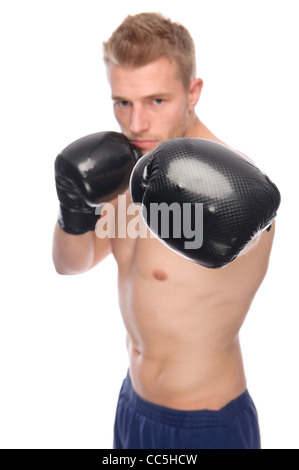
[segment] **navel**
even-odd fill
[[[152,274],[154,278],[160,281],[168,280],[167,279],[168,277],[166,273],[162,270],[154,270]]]

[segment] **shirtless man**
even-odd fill
[[[127,345],[129,356],[129,371],[121,390],[115,422],[114,448],[260,448],[259,426],[255,408],[247,390],[238,334],[253,299],[267,271],[274,234],[274,223],[270,231],[264,230],[237,259],[221,269],[210,269],[181,256],[153,237],[118,237],[118,192],[125,195],[127,208],[132,202],[129,188],[120,188],[108,199],[115,209],[115,237],[102,237],[95,219],[87,229],[75,231],[69,230],[66,212],[62,207],[72,203],[65,201],[63,195],[73,191],[60,185],[61,175],[57,169],[56,180],[62,211],[54,232],[53,257],[57,272],[61,274],[78,274],[90,269],[112,253],[117,262],[120,309],[127,332]],[[201,95],[203,82],[195,76],[195,58],[193,41],[186,29],[156,14],[140,14],[127,18],[104,45],[104,50],[115,115],[122,132],[142,155],[152,151],[162,142],[177,137],[195,137],[221,142],[196,116],[195,107]],[[84,161],[84,151],[75,151],[77,143],[70,147],[70,154],[77,153]],[[130,172],[135,163],[133,150]]]

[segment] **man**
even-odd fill
[[[260,448],[258,419],[255,408],[247,390],[238,334],[253,299],[267,271],[274,234],[274,223],[271,230],[264,231],[232,262],[221,269],[210,269],[183,257],[152,236],[118,237],[119,194],[124,193],[127,209],[132,203],[130,191],[120,186],[103,201],[109,201],[116,210],[107,217],[113,218],[114,236],[102,236],[103,226],[100,218],[96,228],[96,219],[83,230],[77,227],[69,229],[73,224],[74,186],[68,187],[70,177],[60,176],[68,173],[69,164],[78,158],[82,169],[82,161],[85,148],[89,148],[83,163],[90,162],[90,146],[88,138],[64,151],[56,166],[58,195],[61,203],[61,214],[54,233],[53,258],[57,271],[62,274],[78,274],[90,269],[112,252],[118,266],[120,308],[127,331],[127,346],[129,357],[129,372],[121,388],[115,423],[114,448]],[[144,155],[154,150],[162,142],[181,137],[205,139],[221,144],[220,140],[204,125],[195,113],[195,107],[200,97],[203,81],[195,76],[195,58],[193,41],[185,28],[166,19],[160,15],[145,13],[128,17],[104,45],[104,58],[111,90],[115,116],[123,133],[128,139],[127,153],[132,154],[131,172],[136,160],[134,148]],[[115,171],[116,163],[111,163],[113,170],[104,172],[106,180]],[[140,230],[147,230],[140,218]],[[129,215],[126,220],[128,225],[134,216]],[[81,208],[77,209],[82,215],[86,208]]]

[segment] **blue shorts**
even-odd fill
[[[218,411],[203,410],[189,411],[177,410],[150,403],[142,398],[134,391],[128,374],[124,381],[120,393],[116,413],[114,428],[114,449],[260,449],[260,437],[257,413],[253,402],[247,390],[240,396]]]

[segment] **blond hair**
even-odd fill
[[[142,13],[132,16],[128,15],[123,22],[114,32],[108,41],[103,43],[104,51],[104,60],[106,64],[112,63],[123,66],[141,66],[146,64],[161,57],[165,57],[177,63],[180,76],[184,86],[188,90],[191,81],[195,78],[195,71],[196,67],[195,58],[195,49],[193,40],[190,34],[186,28],[178,23],[174,23],[160,14],[156,13]]]

